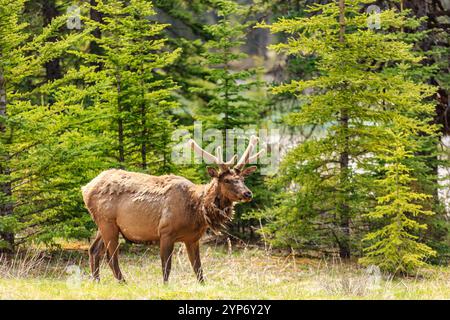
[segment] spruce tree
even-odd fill
[[[381,141],[378,147],[378,158],[383,164],[381,169],[383,173],[375,182],[378,188],[377,205],[365,217],[382,223],[380,227],[367,234],[363,240],[369,244],[364,250],[366,256],[359,260],[365,265],[376,264],[383,270],[393,273],[409,274],[415,272],[417,268],[425,265],[424,260],[437,254],[430,247],[419,241],[419,232],[427,228],[426,224],[420,222],[420,217],[432,215],[432,211],[424,209],[423,203],[431,199],[432,195],[419,192],[414,190],[414,182],[418,180],[413,177],[413,171],[416,167],[414,163],[414,154],[412,150],[416,150],[415,141],[411,141],[412,136],[409,124],[401,123],[410,120],[393,115],[393,120],[389,127],[385,128],[385,139]],[[433,129],[422,127],[422,131],[434,134]]]
[[[0,188],[0,248],[12,247],[14,243],[13,202],[12,196],[11,167],[9,161],[11,152],[8,147],[12,143],[10,131],[8,127],[8,122],[11,112],[9,109],[11,88],[15,79],[14,72],[16,67],[24,63],[23,53],[18,49],[25,41],[28,38],[24,31],[26,25],[19,23],[19,16],[23,9],[24,1],[16,1],[14,2],[3,0],[0,3],[0,113],[0,173],[1,177]]]
[[[81,40],[84,36],[83,32],[70,34],[63,38],[58,35],[58,31],[65,23],[68,17],[62,16],[54,19],[37,34],[31,34],[28,29],[28,23],[24,21],[24,1],[1,1],[0,6],[0,117],[0,185],[0,219],[1,247],[12,249],[15,243],[19,244],[27,239],[45,233],[47,224],[51,225],[55,218],[60,219],[66,204],[73,200],[74,190],[67,190],[67,184],[70,178],[59,175],[58,170],[67,173],[62,167],[69,157],[61,138],[69,129],[62,124],[67,124],[66,116],[72,112],[62,105],[49,106],[44,100],[46,84],[39,86],[35,84],[44,77],[43,72],[45,66]],[[58,40],[52,43],[49,39]],[[71,193],[72,197],[64,197]]]
[[[249,5],[240,5],[234,1],[222,0],[211,2],[215,6],[218,19],[217,23],[203,26],[210,38],[205,44],[206,51],[203,55],[202,66],[206,69],[205,83],[203,87],[194,88],[190,90],[207,98],[207,100],[195,110],[195,118],[201,121],[204,129],[212,128],[221,130],[224,145],[226,145],[224,158],[230,159],[233,154],[244,151],[236,149],[245,145],[245,137],[238,131],[245,129],[256,129],[263,124],[262,114],[265,109],[266,100],[263,83],[260,79],[261,73],[257,67],[244,67],[251,58],[241,49],[246,41],[249,30],[255,22],[248,18],[251,14]],[[257,197],[249,204],[237,207],[232,232],[238,232],[240,236],[246,236],[244,228],[249,226],[250,222],[241,218],[252,208],[263,206],[267,201],[267,194],[262,175],[254,175],[248,179],[247,183]]]
[[[290,124],[303,127],[318,126],[323,128],[323,133],[296,147],[287,155],[281,166],[281,175],[277,182],[287,187],[279,200],[279,209],[266,215],[273,221],[265,229],[274,232],[277,241],[296,247],[308,247],[320,250],[332,244],[337,247],[341,258],[349,258],[352,250],[357,256],[361,246],[360,242],[367,224],[364,215],[372,211],[383,192],[379,193],[376,186],[379,176],[385,176],[383,157],[387,156],[376,147],[390,143],[391,138],[384,135],[385,128],[393,124],[393,116],[401,116],[408,120],[397,123],[407,132],[408,139],[418,142],[404,147],[415,155],[425,148],[426,141],[437,138],[433,135],[421,138],[434,107],[422,101],[434,92],[426,85],[416,82],[408,71],[422,59],[413,50],[412,45],[402,40],[401,28],[418,26],[419,22],[393,9],[380,12],[381,30],[369,28],[364,7],[372,2],[364,0],[341,0],[323,4],[314,4],[308,10],[310,17],[294,19],[282,19],[268,27],[273,32],[282,32],[288,35],[287,42],[271,46],[276,51],[294,55],[314,56],[317,60],[318,75],[310,80],[295,80],[274,88],[274,93],[292,93],[305,101],[299,112],[290,114],[287,119]],[[422,170],[423,158],[418,157],[414,165],[417,175]],[[417,247],[408,246],[409,254],[417,254]],[[414,195],[406,201],[411,202]]]
[[[209,73],[206,77],[210,84],[201,89],[197,89],[194,91],[207,93],[210,98],[206,104],[198,110],[199,119],[204,121],[207,127],[223,130],[235,128],[242,128],[258,122],[262,99],[250,95],[250,89],[258,89],[262,84],[257,77],[257,69],[251,68],[240,70],[232,67],[249,56],[240,50],[245,41],[246,33],[252,22],[243,22],[245,15],[249,8],[238,4],[233,1],[217,1],[219,21],[215,24],[204,26],[205,30],[210,34],[211,39],[204,44],[208,50],[204,55],[204,64],[209,67]]]
[[[150,2],[142,0],[134,0],[130,2],[115,0],[99,1],[93,9],[104,17],[102,22],[90,20],[89,24],[99,29],[102,37],[93,39],[99,46],[101,54],[87,56],[93,61],[103,66],[96,74],[98,91],[98,101],[113,119],[110,125],[110,133],[116,136],[115,143],[116,157],[120,167],[140,168],[155,173],[167,172],[170,168],[170,139],[173,128],[173,123],[170,110],[177,105],[172,96],[176,86],[164,69],[178,57],[179,50],[171,51],[166,50],[166,39],[160,35],[166,25],[151,21],[150,17],[155,14]]]

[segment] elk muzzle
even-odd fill
[[[247,191],[243,193],[243,201],[248,202],[252,200],[253,195],[251,191]]]

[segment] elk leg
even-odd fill
[[[190,243],[187,242],[185,243],[189,259],[197,278],[200,283],[204,283],[203,273],[201,265],[200,252],[199,243],[197,240],[196,242]]]
[[[100,280],[99,273],[100,259],[104,252],[105,248],[101,235],[102,234],[98,231],[96,236],[89,249],[89,255],[90,267],[92,275],[92,277],[95,281],[99,281]]]
[[[118,227],[114,224],[108,224],[105,226],[99,227],[102,235],[103,242],[106,247],[108,255],[108,261],[109,265],[113,272],[114,277],[121,282],[125,282],[123,276],[119,267],[118,257],[119,243],[119,231]]]
[[[160,241],[160,253],[162,265],[164,284],[167,284],[171,269],[171,263],[174,245],[174,241],[172,239],[166,238],[161,238]]]

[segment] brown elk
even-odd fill
[[[211,167],[206,168],[212,179],[208,185],[197,185],[182,177],[173,175],[157,176],[112,169],[103,172],[82,188],[83,198],[87,208],[98,227],[98,232],[89,249],[90,266],[93,278],[99,281],[99,266],[101,257],[106,253],[108,262],[115,277],[120,281],[124,281],[118,262],[119,234],[129,241],[136,243],[145,243],[159,240],[164,283],[168,281],[171,268],[171,258],[175,242],[184,242],[186,247],[189,259],[199,281],[203,282],[199,248],[199,240],[208,228],[218,230],[232,218],[234,203],[240,201],[251,201],[252,193],[244,184],[244,178],[256,170],[255,166],[244,168],[246,164],[256,160],[263,150],[251,156],[259,138],[252,136],[248,146],[237,164],[233,167],[236,156],[227,162],[222,161],[221,147],[216,148],[216,157],[207,152],[191,139],[188,143],[191,148],[205,159],[218,165],[219,171]]]

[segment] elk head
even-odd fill
[[[251,136],[249,144],[240,159],[234,167],[232,167],[237,157],[235,154],[228,162],[223,162],[221,146],[216,149],[216,156],[209,153],[200,147],[195,141],[191,139],[188,141],[188,145],[198,154],[204,158],[216,164],[219,168],[219,171],[212,167],[207,167],[208,173],[212,179],[217,179],[218,187],[218,192],[225,198],[233,202],[240,201],[247,202],[251,201],[253,195],[249,188],[245,184],[245,178],[254,172],[257,168],[256,166],[244,167],[249,163],[254,161],[266,150],[262,150],[257,153],[252,155],[254,149],[259,139],[255,136]]]

